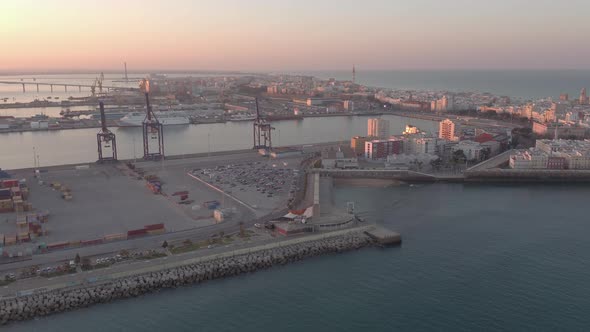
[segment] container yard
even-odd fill
[[[153,177],[144,178],[135,176],[123,165],[92,165],[88,167],[67,167],[34,174],[31,170],[10,172],[21,186],[18,191],[11,181],[8,185],[12,186],[7,190],[2,190],[0,195],[9,196],[13,206],[9,209],[8,199],[0,199],[0,205],[8,207],[0,215],[0,235],[3,239],[0,243],[5,247],[15,245],[25,247],[34,247],[41,250],[53,250],[78,246],[87,246],[139,236],[159,234],[165,232],[193,228],[200,225],[180,211],[164,196],[152,188],[156,186]]]
[[[165,160],[156,163],[142,161],[131,163],[76,165],[54,167],[37,171],[29,170],[12,170],[0,193],[0,205],[7,208],[0,216],[0,245],[12,252],[31,249],[36,253],[75,247],[82,247],[207,226],[220,223],[236,223],[258,217],[288,206],[289,198],[300,186],[298,181],[301,158],[277,161],[266,159],[253,152],[234,155]],[[209,173],[206,177],[196,171]]]

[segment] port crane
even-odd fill
[[[149,160],[160,160],[164,158],[164,148],[163,125],[159,121],[155,115],[150,104],[149,97],[150,85],[149,80],[143,79],[140,83],[140,90],[145,93],[146,105],[146,116],[142,124],[144,159]]]
[[[275,128],[261,116],[259,108],[258,98],[255,98],[256,112],[256,118],[253,125],[253,138],[254,142],[253,149],[266,149],[269,153],[272,149],[272,137],[271,133]]]
[[[116,138],[115,134],[110,131],[107,127],[106,122],[106,117],[104,109],[104,103],[100,100],[99,104],[101,119],[101,130],[97,134],[98,156],[98,163],[113,162],[117,162],[117,155]],[[105,152],[110,150],[111,152],[109,156],[105,155]]]
[[[103,85],[104,77],[104,73],[101,72],[101,73],[97,81],[98,86],[99,90],[99,93],[102,94],[103,92]]]

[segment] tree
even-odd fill
[[[83,257],[81,261],[82,265],[82,268],[87,269],[91,267],[91,261],[88,257],[84,257],[84,259]]]
[[[168,244],[166,240],[165,240],[162,245],[162,248],[167,248],[168,246]]]
[[[467,159],[463,151],[464,150],[457,150],[453,152],[453,154],[452,159],[454,163],[459,164],[465,163],[466,159]]]
[[[75,257],[74,261],[76,265],[80,264],[81,260],[81,258],[79,254],[77,253]]]
[[[432,161],[431,159],[430,164],[433,170],[438,171],[439,171],[442,165],[442,160],[439,158],[433,160]]]

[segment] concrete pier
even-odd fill
[[[377,225],[376,225],[365,231],[365,233],[379,244],[383,246],[399,245],[402,241],[401,239],[401,235],[398,233]]]
[[[113,276],[113,279],[100,284],[90,284],[85,287],[66,287],[22,292],[21,296],[0,300],[0,323],[4,324],[86,307],[96,304],[109,302],[119,299],[134,297],[166,288],[174,288],[186,285],[196,284],[211,280],[238,275],[302,260],[311,257],[354,250],[373,245],[374,241],[360,230],[354,231],[338,231],[333,235],[327,234],[296,239],[262,247],[255,251],[248,250],[240,253],[228,253],[208,259],[198,259],[176,266],[154,266],[146,271],[124,276]]]

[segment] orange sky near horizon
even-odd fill
[[[118,69],[125,60],[131,69],[282,70],[333,69],[349,68],[352,64],[369,69],[546,68],[590,68],[590,45],[580,42],[580,31],[590,31],[589,20],[567,14],[556,15],[550,0],[498,0],[495,5],[479,6],[464,0],[450,0],[443,6],[435,0],[415,0],[410,3],[381,0],[354,1],[222,0],[215,1],[161,0],[90,1],[58,0],[39,1],[27,0],[3,0],[0,15],[0,39],[3,45],[0,55],[0,70]],[[590,12],[590,5],[583,1],[569,0],[574,5],[582,6]],[[539,5],[533,11],[528,5]]]

